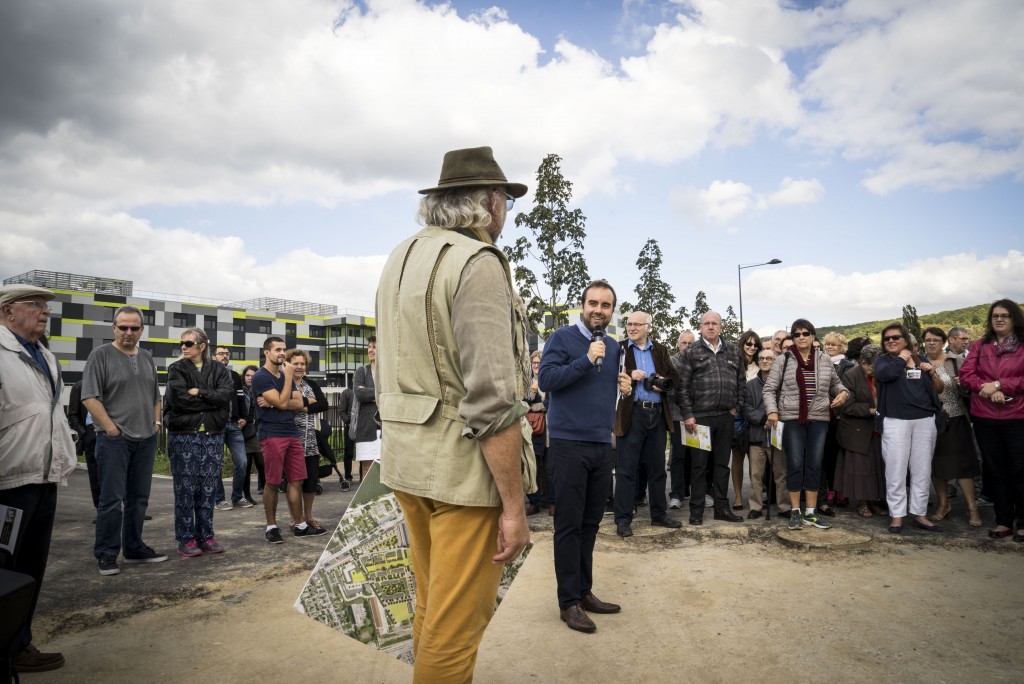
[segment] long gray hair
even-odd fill
[[[488,206],[488,202],[493,188],[457,188],[450,190],[427,194],[421,200],[417,214],[417,220],[422,224],[448,229],[487,229],[493,221]]]
[[[204,330],[197,327],[189,327],[183,331],[182,335],[187,334],[195,335],[195,341],[200,344],[204,345],[201,355],[202,361],[203,364],[212,363],[212,354],[208,337]]]

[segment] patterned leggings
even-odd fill
[[[175,515],[175,539],[182,544],[193,538],[198,545],[213,537],[213,516],[216,482],[221,476],[224,448],[224,434],[200,433],[169,434],[168,439],[168,449],[174,489]]]

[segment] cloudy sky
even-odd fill
[[[687,306],[702,289],[715,309],[737,304],[737,266],[782,258],[783,264],[743,270],[743,304],[746,324],[767,332],[802,315],[821,325],[893,317],[909,302],[922,314],[1024,294],[1024,7],[1018,0],[858,0],[826,2],[755,0],[508,0],[492,5],[476,0],[273,1],[5,0],[0,15],[0,276],[41,269],[134,279],[136,289],[227,299],[273,296],[336,304],[344,310],[371,310],[378,275],[388,251],[415,230],[416,190],[435,184],[445,150],[490,144],[509,178],[532,186],[543,156],[556,152],[587,221],[586,253],[591,276],[607,278],[629,299],[638,277],[635,261],[647,238],[657,238],[665,255],[664,277]],[[503,241],[520,234],[510,220]],[[515,209],[528,211],[532,192]]]

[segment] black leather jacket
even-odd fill
[[[235,387],[228,369],[216,361],[204,363],[201,371],[190,360],[180,359],[169,366],[164,403],[164,427],[171,433],[198,432],[201,424],[208,433],[222,433],[230,412],[230,403],[235,397]],[[189,394],[190,388],[198,388],[198,395]]]

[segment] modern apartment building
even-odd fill
[[[142,310],[146,327],[141,346],[153,354],[162,383],[168,366],[180,356],[180,333],[187,327],[202,327],[214,344],[228,347],[231,352],[231,366],[239,372],[248,364],[262,365],[262,342],[270,335],[282,336],[288,347],[307,350],[312,360],[308,374],[326,386],[349,387],[356,368],[367,363],[367,340],[375,331],[375,319],[363,315],[339,314],[337,306],[289,300],[265,298],[234,302],[219,302],[199,297],[135,292],[132,281],[49,271],[33,270],[4,280],[4,284],[25,283],[47,288],[56,292],[48,333],[49,346],[61,364],[66,384],[80,380],[88,356],[95,347],[112,341],[111,323],[114,311],[127,303]]]

